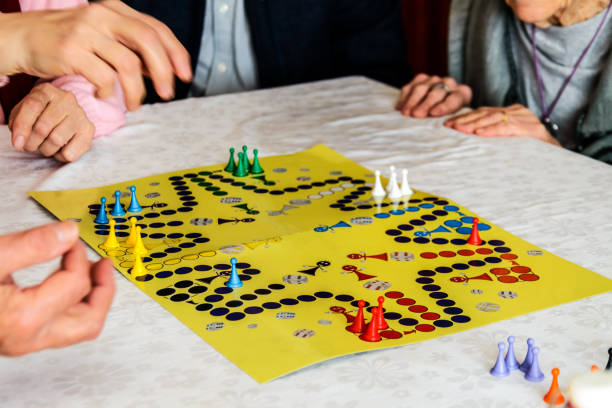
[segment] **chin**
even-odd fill
[[[533,23],[535,24],[548,21],[554,14],[556,10],[551,1],[535,1],[513,0],[507,0],[506,2],[512,9],[517,18],[527,23]]]

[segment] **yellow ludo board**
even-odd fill
[[[259,382],[265,382],[317,362],[342,355],[412,343],[446,335],[612,290],[612,281],[544,251],[481,219],[478,227],[484,244],[477,246],[466,243],[472,228],[474,214],[449,200],[418,191],[404,201],[376,203],[371,197],[374,174],[320,144],[302,153],[259,159],[266,173],[238,178],[224,171],[225,164],[168,173],[101,187],[81,190],[34,192],[29,194],[61,220],[74,219],[81,223],[81,237],[102,255],[111,257],[117,269],[187,326]],[[117,220],[117,239],[123,244],[129,232],[129,216],[137,216],[148,254],[143,260],[147,271],[135,277],[129,274],[134,258],[129,247],[123,245],[107,252],[100,247],[108,235],[109,225],[94,223],[101,197],[106,197],[109,217]],[[365,317],[369,322],[372,308],[382,299],[388,329],[380,330],[381,342],[367,342],[345,329],[355,318],[359,299],[366,300]],[[127,210],[130,200],[130,186],[135,186],[142,211],[118,217],[110,216],[116,189],[121,192],[121,205]],[[226,288],[232,256],[237,258],[236,269],[244,285],[237,289]]]

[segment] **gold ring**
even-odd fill
[[[503,122],[508,122],[509,120],[509,118],[506,112],[507,111],[502,111],[503,119],[502,117]]]

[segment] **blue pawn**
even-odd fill
[[[519,368],[522,372],[527,373],[532,363],[533,357],[533,353],[532,355],[534,345],[535,343],[533,339],[528,337],[527,342],[528,348],[526,356],[524,361],[520,364]]]
[[[532,382],[539,382],[543,380],[545,376],[542,372],[539,367],[538,356],[540,350],[539,347],[533,347],[532,354],[532,362],[527,373],[525,375],[525,379]]]
[[[125,215],[126,213],[123,209],[121,205],[120,200],[121,192],[118,190],[114,192],[115,198],[115,203],[113,208],[111,212],[111,215],[115,217],[121,217]]]
[[[131,197],[130,206],[129,204],[128,212],[140,212],[142,209],[136,197],[135,190],[136,192],[136,187],[131,185],[130,189],[131,193]]]
[[[498,377],[505,377],[509,375],[509,370],[505,363],[504,358],[505,343],[501,342],[498,345],[498,351],[499,349],[498,355],[495,366],[490,370],[491,375]]]
[[[505,361],[507,366],[509,370],[515,370],[519,368],[519,365],[515,355],[514,349],[515,337],[513,336],[509,336],[507,340],[508,340],[508,350],[506,354]]]
[[[109,220],[106,213],[106,198],[102,197],[100,200],[101,203],[99,211],[94,221],[95,223],[100,224],[108,224]]]
[[[237,288],[239,288],[243,286],[243,284],[238,275],[236,267],[237,262],[236,258],[231,258],[230,262],[232,266],[231,269],[231,274],[229,279],[226,283],[226,286],[232,288],[232,289]]]

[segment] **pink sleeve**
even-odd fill
[[[71,75],[73,76],[63,76],[52,81],[52,84],[59,88],[74,94],[79,104],[86,114],[89,119],[96,127],[95,137],[106,135],[116,130],[125,124],[126,120],[126,108],[124,104],[123,96],[118,80],[115,84],[115,92],[112,97],[105,99],[100,99],[95,97],[95,87],[82,76]]]
[[[89,2],[86,0],[20,0],[21,11],[34,11],[38,10],[59,9],[71,8],[73,7],[87,4]]]

